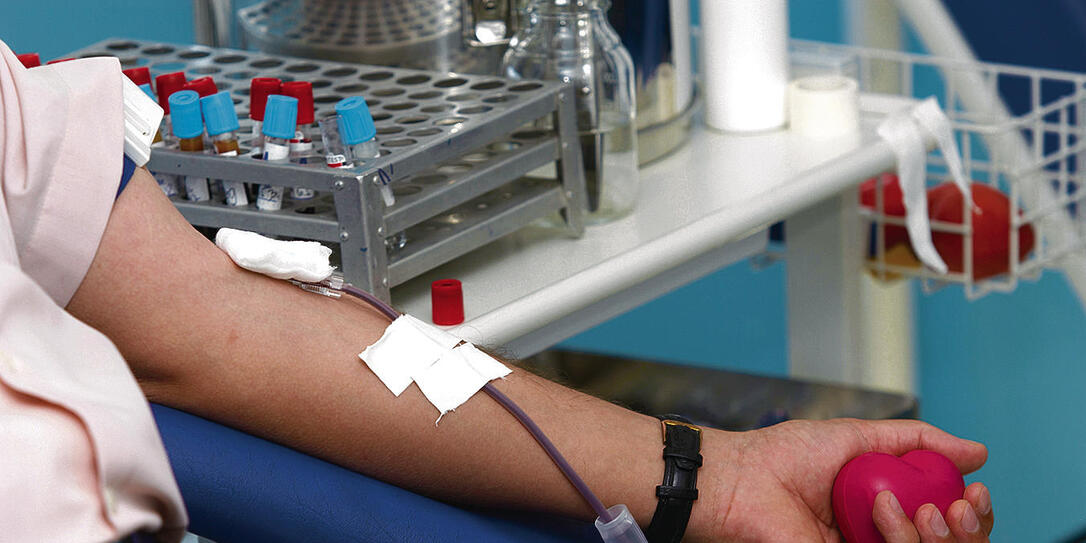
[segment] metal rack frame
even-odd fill
[[[283,210],[271,212],[229,207],[221,202],[173,202],[193,225],[241,228],[268,234],[337,243],[346,279],[388,301],[389,288],[557,211],[573,237],[583,234],[584,172],[577,138],[573,90],[564,84],[337,63],[268,55],[264,53],[111,38],[73,53],[74,57],[117,56],[125,67],[149,65],[153,74],[184,70],[188,76],[212,75],[223,90],[230,90],[239,110],[243,134],[250,125],[243,107],[247,86],[233,83],[258,75],[292,79],[298,75],[313,81],[318,118],[333,112],[332,107],[344,93],[362,94],[373,107],[382,157],[353,169],[328,169],[319,153],[309,164],[271,164],[250,155],[244,139],[242,155],[233,159],[156,147],[148,167],[155,172],[312,189],[324,195],[310,215],[285,201]],[[406,230],[410,241],[404,249],[388,253],[384,239]],[[528,178],[522,176],[555,163],[556,179]],[[397,204],[386,209],[379,190],[387,182],[397,195]],[[549,117],[555,131],[524,129]]]

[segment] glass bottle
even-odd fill
[[[605,16],[610,6],[610,0],[531,0],[524,13],[521,27],[512,39],[503,60],[503,73],[509,78],[555,80],[570,83],[575,90],[578,128],[586,176],[588,223],[599,224],[621,218],[635,208],[639,191],[636,127],[636,107],[634,67],[630,56]],[[540,128],[551,129],[549,118],[539,121]]]

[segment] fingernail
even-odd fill
[[[940,537],[945,537],[949,535],[950,531],[949,527],[938,510],[933,512],[930,521],[930,525],[933,532]]]
[[[991,497],[989,492],[986,488],[979,497],[977,511],[981,515],[986,515],[990,513],[992,505],[991,501]]]
[[[890,497],[890,506],[893,511],[901,515],[905,514],[902,507],[896,497],[891,492]]]
[[[961,524],[963,529],[970,533],[976,533],[979,529],[979,520],[971,505],[966,508],[967,509],[962,518]]]

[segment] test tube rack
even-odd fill
[[[320,196],[315,204],[293,205],[289,197],[280,211],[260,211],[254,207],[228,207],[220,200],[193,202],[177,199],[173,202],[189,222],[197,226],[238,228],[275,236],[314,240],[338,245],[345,279],[389,302],[390,288],[543,218],[558,215],[571,236],[582,236],[585,184],[571,87],[555,82],[510,80],[491,76],[465,75],[301,59],[257,52],[111,38],[72,53],[72,57],[116,56],[124,68],[148,65],[153,75],[184,70],[187,77],[213,76],[220,90],[230,90],[240,121],[242,155],[232,158],[154,148],[148,168],[156,172],[244,182],[314,189]],[[317,119],[334,114],[334,104],[347,96],[362,95],[371,107],[382,156],[353,169],[325,167],[319,137],[314,137],[315,153],[306,164],[272,164],[251,155],[247,94],[252,77],[271,77],[312,82]],[[400,250],[386,250],[386,239],[405,231],[408,243]],[[379,192],[382,184],[389,183],[396,197],[395,205],[386,207]],[[554,177],[526,177],[531,172],[553,166]],[[534,123],[554,130],[529,129]]]

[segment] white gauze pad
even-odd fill
[[[365,349],[359,356],[394,395],[399,396],[414,380],[414,376],[419,374],[439,360],[442,356],[460,342],[458,338],[408,315],[402,315],[388,326],[380,339]]]
[[[408,315],[403,315],[395,320],[376,343],[368,347],[359,356],[394,395],[398,396],[415,381],[429,402],[437,408],[441,416],[459,407],[490,381],[508,375],[511,370],[470,343],[459,344],[460,340],[454,336]]]
[[[314,283],[324,280],[332,274],[334,267],[330,265],[329,260],[332,250],[317,242],[309,241],[286,241],[274,240],[256,233],[226,228],[221,228],[216,235],[215,243],[222,250],[240,267],[278,279],[294,279],[305,282]]]

